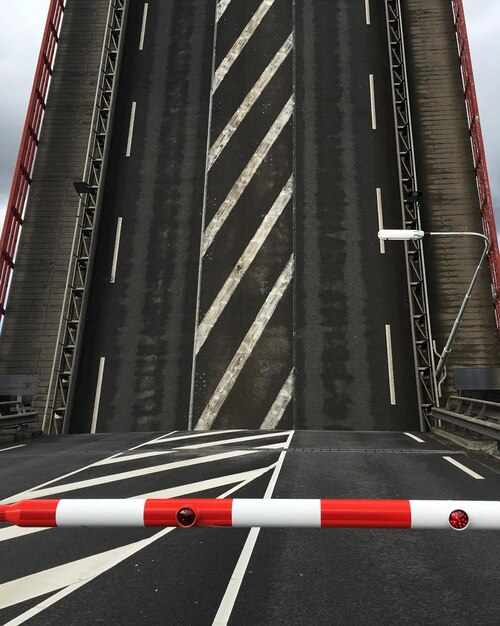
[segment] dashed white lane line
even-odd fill
[[[274,0],[263,0],[259,7],[238,38],[226,56],[220,64],[215,73],[211,90],[216,91],[216,90],[252,36],[266,14],[274,3]]]
[[[132,102],[128,137],[126,151],[126,157],[130,157],[131,153],[132,144],[134,127],[135,122],[136,106],[136,101]]]
[[[376,116],[375,93],[374,80],[374,75],[370,73],[369,78],[370,95],[371,109],[371,114],[372,128],[374,131],[377,127]]]
[[[253,106],[265,88],[276,73],[293,48],[293,34],[291,34],[252,88],[210,149],[208,161],[208,169],[210,169],[217,159],[239,126]]]
[[[144,46],[145,33],[147,20],[148,12],[148,3],[145,3],[144,5],[142,23],[140,38],[139,46],[139,50],[142,51]]]
[[[13,446],[6,448],[0,449],[0,452],[2,452],[15,449],[26,446],[26,444],[20,444],[18,445]]]
[[[103,378],[105,363],[105,357],[101,357],[100,360],[99,365],[97,382],[95,398],[93,410],[92,420],[91,427],[91,433],[95,433],[96,430],[99,408],[102,386]]]
[[[390,399],[391,405],[396,405],[396,399],[394,377],[394,375],[392,345],[391,329],[390,325],[385,325],[387,354],[388,370],[389,383]]]
[[[212,242],[261,164],[274,144],[283,129],[291,118],[293,113],[294,105],[294,97],[292,95],[246,166],[224,201],[211,221],[206,228],[203,235],[202,255],[205,255]]]
[[[383,217],[382,196],[380,188],[376,188],[377,209],[378,217],[378,224],[379,230],[383,230]],[[380,247],[380,251],[383,255],[385,252],[385,241],[379,238]]]
[[[293,177],[291,177],[277,198],[269,212],[263,220],[256,233],[241,256],[198,327],[196,335],[196,353],[198,353],[248,269],[292,197],[293,193]]]
[[[231,1],[232,0],[218,0],[216,17],[216,21],[219,21],[229,5]]]
[[[235,603],[255,545],[261,528],[252,528],[249,533],[224,595],[213,622],[211,626],[226,626],[230,618]],[[285,458],[286,452],[293,436],[293,432],[290,434],[286,443],[286,449],[281,452],[277,463],[268,486],[264,495],[264,499],[270,499],[272,495]]]
[[[276,429],[293,395],[294,383],[294,372],[292,368],[283,386],[270,409],[266,417],[259,428],[263,430],[270,429]]]
[[[118,217],[117,224],[114,249],[112,263],[110,282],[111,284],[115,283],[117,263],[120,243],[122,224],[122,217]]]
[[[370,8],[370,4],[369,0],[365,0],[365,8],[366,24],[369,25],[371,24]]]
[[[479,480],[483,480],[485,478],[474,471],[463,465],[459,462],[454,459],[454,458],[447,456],[443,456],[443,460],[444,459],[455,466],[475,479]]]
[[[425,441],[417,436],[413,434],[408,432],[404,432],[404,436],[405,435],[411,438],[420,443],[425,443]]]
[[[292,279],[294,270],[294,258],[292,254],[285,268],[276,282],[263,305],[218,384],[213,395],[204,410],[196,425],[194,430],[210,430],[223,404],[237,380],[239,375],[265,329]]]

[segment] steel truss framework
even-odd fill
[[[404,228],[421,230],[420,207],[420,197],[418,191],[406,65],[400,0],[386,0],[386,13],[390,55],[391,75],[396,133],[403,219]],[[408,283],[410,295],[409,299],[417,383],[417,391],[420,410],[420,428],[425,431],[426,415],[428,410],[438,403],[438,399],[429,309],[423,245],[421,239],[404,242],[405,247]]]
[[[110,141],[113,105],[115,99],[123,39],[122,35],[125,23],[128,0],[110,0],[107,22],[92,124],[83,179],[86,191],[81,194],[68,281],[59,331],[58,340],[44,418],[43,430],[47,434],[60,434],[67,431],[69,424],[65,418],[74,390],[74,372],[78,359],[85,312],[88,302],[93,253],[96,245],[96,236],[103,186],[104,173]]]

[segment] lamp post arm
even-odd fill
[[[449,356],[451,352],[451,347],[461,324],[467,305],[469,301],[478,276],[485,258],[488,252],[490,245],[489,239],[482,233],[468,232],[427,232],[432,236],[439,236],[443,237],[450,236],[476,236],[483,239],[485,246],[478,264],[462,303],[445,346],[440,357],[436,370],[436,380],[439,382]]]

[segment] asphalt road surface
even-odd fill
[[[0,524],[0,624],[95,624],[294,624],[465,624],[497,625],[499,608],[498,531],[318,529],[225,529],[195,528],[191,530],[65,528],[61,529],[24,529]],[[500,474],[464,452],[449,449],[425,434],[273,431],[230,431],[206,433],[180,432],[170,433],[48,437],[22,444],[5,444],[0,447],[1,501],[13,502],[22,498],[163,497],[255,497],[294,498],[498,499]],[[276,470],[279,457],[284,456],[283,464]]]
[[[72,411],[71,432],[117,432],[177,429],[270,428],[377,430],[418,429],[418,411],[403,246],[396,243],[380,245],[376,235],[379,226],[400,227],[401,214],[385,14],[381,2],[371,7],[369,21],[364,0],[308,1],[277,0],[203,1],[131,0],[90,301]]]

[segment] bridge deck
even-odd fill
[[[93,110],[108,4],[99,0],[80,0],[68,3],[65,12],[55,66],[49,94],[26,213],[26,219],[21,235],[7,313],[2,331],[0,358],[0,375],[33,375],[38,381],[38,391],[33,404],[40,412],[44,409],[54,354],[79,199],[71,182],[82,179]]]
[[[458,55],[454,32],[452,8],[450,0],[407,0],[403,3],[413,123],[417,154],[417,172],[422,198],[422,221],[425,230],[482,232],[481,217],[475,179]],[[439,351],[443,348],[482,252],[484,244],[477,238],[435,238],[426,240],[425,249],[433,334]],[[496,330],[488,267],[485,263],[448,363],[448,373],[455,367],[500,367],[500,346]],[[449,375],[442,391],[447,395],[453,388],[453,380]]]

